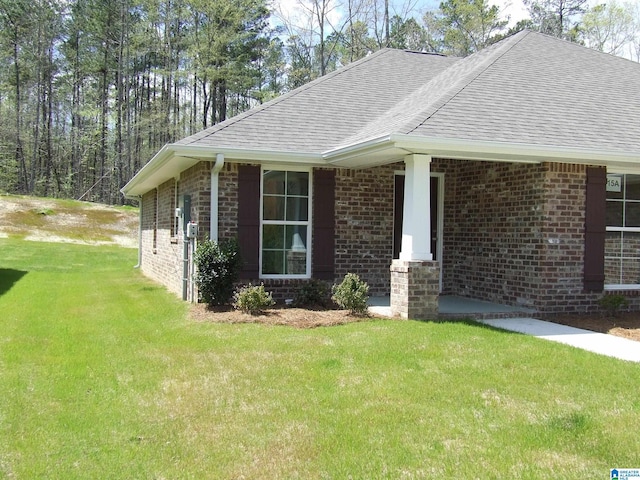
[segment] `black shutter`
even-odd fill
[[[239,165],[238,170],[238,239],[243,265],[239,278],[252,280],[259,278],[259,249],[260,227],[260,192],[261,170],[259,166]]]
[[[313,175],[313,224],[312,277],[317,279],[334,281],[335,275],[335,170],[321,170],[315,169]]]
[[[586,172],[587,176],[586,185],[585,228],[584,282],[584,290],[590,292],[602,292],[604,288],[604,260],[606,225],[606,168],[589,167]]]

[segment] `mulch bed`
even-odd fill
[[[271,308],[258,315],[251,315],[234,309],[230,307],[214,307],[210,308],[204,304],[196,304],[191,307],[190,317],[196,321],[201,322],[227,323],[231,324],[246,323],[256,323],[270,325],[284,325],[302,329],[340,325],[349,323],[365,321],[373,317],[351,316],[347,310],[283,307]]]
[[[258,315],[250,315],[229,307],[216,307],[210,308],[204,304],[196,304],[191,307],[190,316],[194,321],[220,323],[237,324],[256,323],[268,325],[284,325],[302,329],[341,325],[349,323],[365,321],[369,318],[375,318],[375,314],[368,317],[352,316],[345,310],[313,308],[274,307]],[[544,320],[597,332],[611,334],[640,342],[640,312],[622,312],[615,315],[591,314],[567,314],[549,315],[538,317]]]
[[[621,312],[615,315],[605,314],[562,314],[545,316],[541,319],[561,324],[601,333],[606,333],[626,338],[640,342],[640,312]]]

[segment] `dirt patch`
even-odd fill
[[[194,304],[190,310],[190,318],[198,322],[225,323],[233,324],[244,323],[256,323],[270,325],[285,325],[302,329],[341,325],[349,323],[367,321],[377,317],[373,315],[366,317],[350,315],[347,310],[318,309],[311,309],[287,307],[280,307],[272,308],[259,315],[250,315],[229,307],[219,307],[209,308],[204,304]]]
[[[565,325],[601,333],[605,333],[637,341],[640,341],[640,312],[622,312],[615,315],[591,314],[572,314],[552,315],[541,317],[541,319]]]
[[[9,195],[0,197],[0,237],[16,237],[31,241],[73,243],[95,245],[115,245],[131,248],[138,247],[138,215],[136,209],[68,200],[48,199]]]

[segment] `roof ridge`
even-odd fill
[[[191,144],[214,133],[219,132],[243,120],[266,110],[292,97],[294,97],[312,88],[317,85],[325,82],[336,76],[347,72],[360,65],[397,49],[383,48],[364,57],[348,64],[343,67],[315,79],[277,97],[265,103],[256,106],[246,111],[232,117],[220,123],[211,126],[199,132],[197,132],[177,142],[179,144]]]
[[[523,30],[469,56],[458,60],[417,90],[369,123],[357,133],[344,140],[344,145],[365,141],[385,133],[410,133],[421,126],[427,120],[459,93],[484,71],[532,31]],[[415,106],[421,100],[427,99],[426,105],[413,113]],[[477,65],[472,65],[469,72],[464,73],[464,68],[481,58]],[[462,76],[458,74],[462,68]]]
[[[481,61],[466,74],[462,76],[459,80],[455,82],[430,104],[431,110],[424,108],[418,116],[422,117],[426,110],[427,115],[416,125],[411,128],[408,124],[406,133],[409,134],[424,124],[434,115],[476,80],[481,75],[485,72],[501,58],[532,32],[528,28],[510,36],[494,44],[491,54]],[[432,82],[436,82],[440,76],[446,74],[448,69],[454,69],[462,63],[465,59],[453,65],[432,80]],[[477,54],[484,52],[481,49]]]

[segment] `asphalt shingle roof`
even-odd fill
[[[427,136],[566,147],[593,148],[627,151],[637,150],[640,136],[640,64],[592,50],[554,38],[531,32],[524,32],[502,43],[510,48],[495,52],[493,62],[483,69],[452,98],[436,111],[424,117],[418,126],[406,125],[405,133]]]
[[[182,140],[176,144],[297,152],[320,153],[396,133],[433,138],[473,140],[519,144],[632,152],[640,151],[640,64],[537,33],[523,31],[464,59],[387,49],[379,52],[258,107]]]
[[[458,60],[438,55],[384,49],[260,106],[177,142],[181,145],[203,145],[285,151],[320,153],[341,143],[343,139],[363,128],[369,121],[384,112],[422,86],[424,82],[438,75]]]

